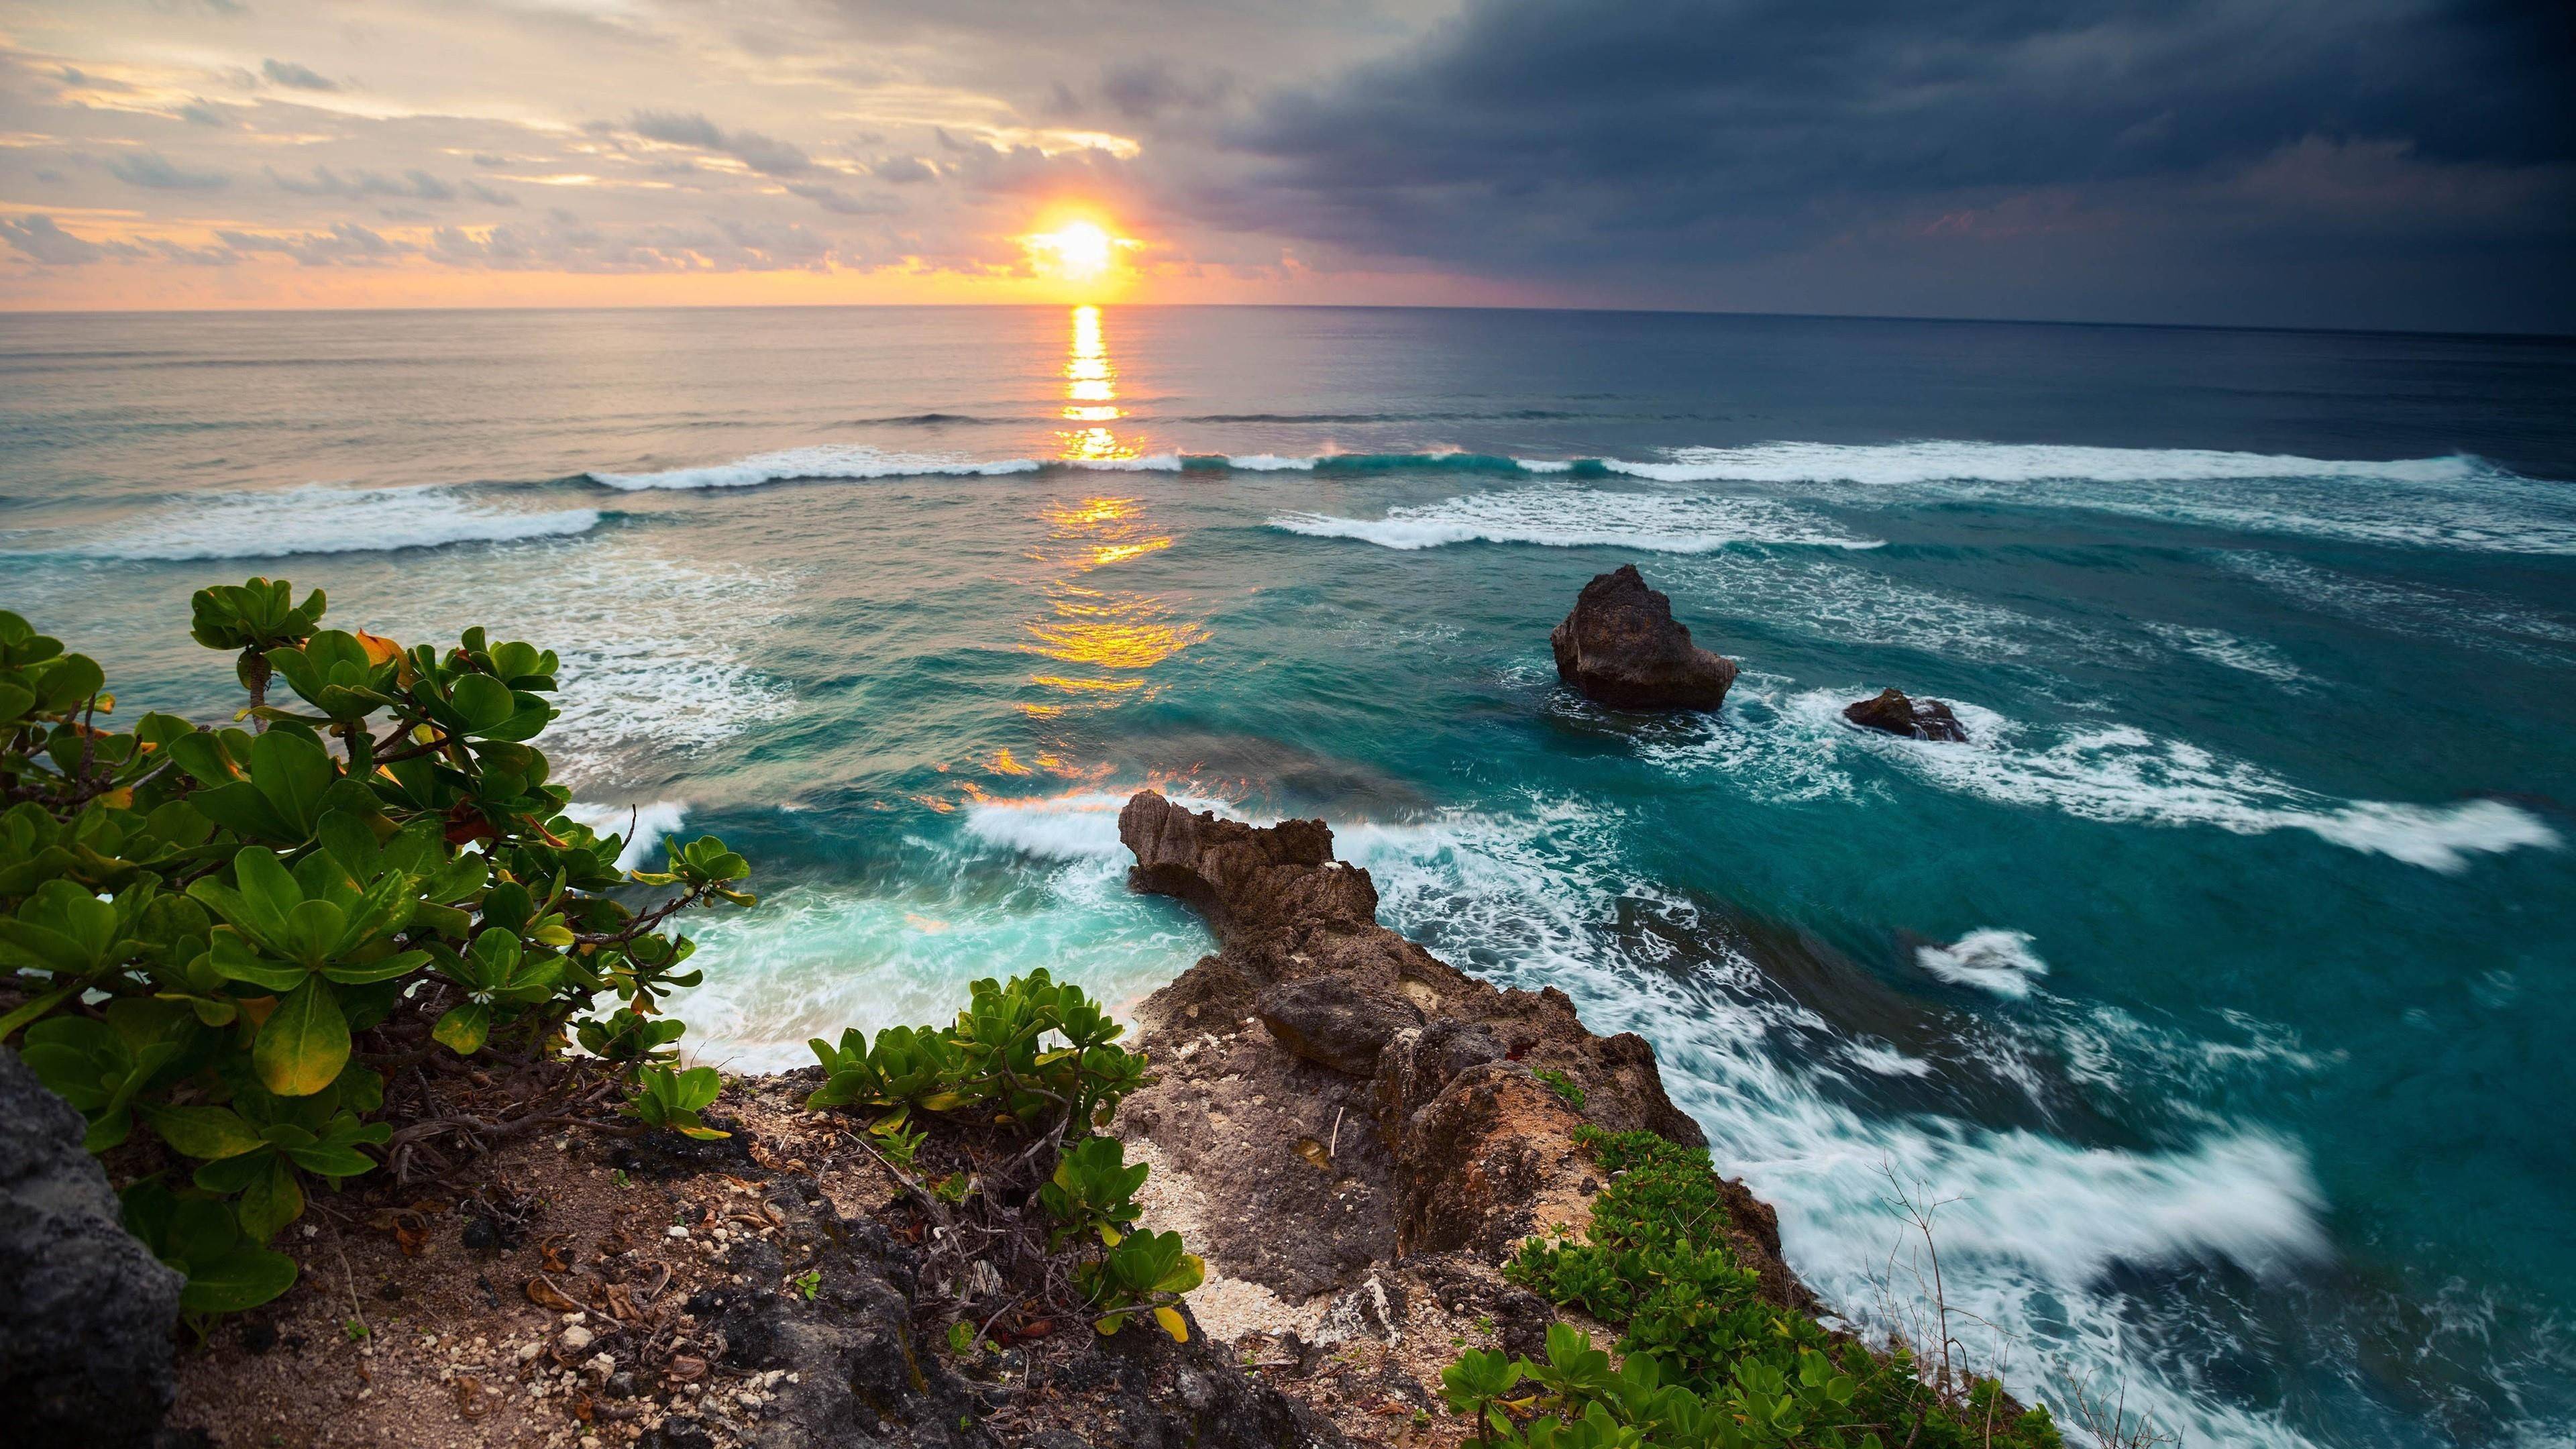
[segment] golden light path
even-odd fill
[[[1021,646],[1071,669],[1030,675],[1030,682],[1061,697],[1063,702],[1022,704],[1023,710],[1038,717],[1058,716],[1074,703],[1103,707],[1151,696],[1140,674],[1209,636],[1196,622],[1173,619],[1168,605],[1157,596],[1137,591],[1093,587],[1079,581],[1083,575],[1168,549],[1175,539],[1156,531],[1137,498],[1102,495],[1048,505],[1041,514],[1052,530],[1035,556],[1067,571],[1047,588],[1050,613],[1026,625],[1032,641]],[[1107,426],[1124,416],[1118,404],[1118,372],[1108,348],[1101,308],[1087,304],[1071,308],[1062,418],[1076,426],[1059,431],[1060,459],[1077,463],[1111,463],[1137,458],[1141,450]],[[1058,254],[1078,258],[1089,254],[1075,246]]]

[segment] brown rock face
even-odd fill
[[[1488,1329],[1516,1352],[1537,1352],[1552,1309],[1498,1271],[1520,1239],[1586,1221],[1600,1169],[1573,1138],[1580,1126],[1648,1130],[1696,1146],[1705,1136],[1666,1096],[1651,1046],[1633,1033],[1603,1038],[1585,1029],[1563,992],[1502,990],[1453,968],[1375,921],[1376,891],[1366,871],[1333,861],[1331,830],[1320,820],[1258,828],[1188,811],[1146,791],[1121,811],[1121,837],[1137,855],[1131,885],[1193,902],[1214,929],[1221,947],[1147,1000],[1138,1011],[1157,1081],[1122,1105],[1116,1126],[1135,1154],[1151,1153],[1149,1224],[1181,1230],[1212,1276],[1191,1301],[1209,1333],[1284,1369],[1283,1387],[1363,1441],[1382,1439],[1384,1403],[1436,1407],[1452,1343]],[[1758,1273],[1770,1302],[1813,1310],[1816,1301],[1781,1259],[1776,1216],[1739,1183],[1723,1184],[1737,1260]]]
[[[1576,1126],[1648,1130],[1693,1146],[1706,1137],[1665,1095],[1651,1046],[1633,1033],[1603,1037],[1586,1030],[1563,992],[1502,990],[1457,970],[1375,921],[1376,891],[1365,870],[1332,861],[1330,828],[1318,820],[1261,828],[1189,811],[1144,791],[1121,811],[1121,835],[1138,857],[1130,884],[1193,902],[1216,930],[1222,947],[1144,1003],[1145,1044],[1166,1079],[1123,1111],[1176,1169],[1222,1183],[1230,1197],[1202,1229],[1216,1271],[1242,1270],[1281,1294],[1318,1292],[1324,1263],[1354,1281],[1398,1258],[1462,1251],[1491,1265],[1521,1236],[1583,1216],[1590,1160],[1572,1145]],[[1748,1193],[1737,1216],[1748,1257],[1786,1297],[1805,1293],[1779,1261],[1775,1222]],[[1302,1197],[1337,1179],[1346,1208],[1306,1223],[1288,1201],[1263,1202],[1270,1171],[1250,1168],[1274,1158],[1299,1170],[1279,1174],[1278,1192]],[[1309,1230],[1333,1236],[1333,1251],[1301,1252],[1292,1241]],[[1581,1108],[1537,1074],[1543,1070],[1580,1089]],[[1381,1239],[1355,1219],[1362,1204],[1387,1222]],[[1351,1261],[1353,1243],[1383,1242],[1366,1265]]]
[[[1947,704],[1935,699],[1914,700],[1891,686],[1872,699],[1851,703],[1843,712],[1846,719],[1858,726],[1905,737],[1964,743],[1968,735]]]
[[[1632,564],[1591,579],[1564,621],[1551,632],[1550,641],[1561,680],[1599,702],[1621,708],[1717,710],[1737,674],[1736,664],[1692,643],[1689,629],[1673,620],[1668,596],[1649,588]]]

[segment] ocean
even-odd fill
[[[1974,1353],[2041,1398],[2120,1393],[2196,1445],[2474,1446],[2576,1444],[2576,723],[2576,341],[1656,314],[1106,307],[0,317],[0,602],[102,660],[126,709],[231,710],[230,663],[186,639],[189,591],[259,573],[329,590],[332,622],[421,641],[480,624],[563,654],[563,714],[543,743],[587,810],[648,836],[713,830],[754,859],[763,905],[694,928],[708,980],[682,1007],[704,1059],[744,1070],[801,1064],[807,1037],[944,1016],[971,979],[1043,966],[1131,1003],[1212,947],[1184,908],[1125,891],[1115,809],[1144,785],[1250,819],[1319,814],[1379,883],[1388,924],[1497,983],[1566,989],[1595,1029],[1642,1032],[1727,1170],[1777,1206],[1792,1264],[1856,1319],[1906,1304],[1891,1184],[1933,1200],[1949,1296]],[[1742,675],[1720,718],[1623,716],[1560,689],[1546,638],[1587,578],[1630,561]],[[1889,685],[1956,703],[1969,744],[1899,741],[1846,728],[1838,708]]]

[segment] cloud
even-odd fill
[[[509,207],[516,206],[520,203],[515,195],[486,186],[469,178],[460,183],[463,192],[474,199],[490,205]]]
[[[350,222],[338,222],[325,233],[253,233],[229,229],[217,231],[220,241],[238,253],[273,253],[287,255],[306,266],[367,265],[386,262],[415,249]]]
[[[939,172],[919,158],[905,156],[890,158],[877,162],[870,168],[871,174],[881,181],[899,184],[917,183],[938,180]]]
[[[189,170],[175,164],[153,151],[143,151],[109,160],[105,165],[110,174],[132,186],[161,190],[207,190],[221,188],[229,184],[229,176],[218,172]]]
[[[853,196],[827,185],[812,183],[790,183],[786,188],[790,193],[814,202],[826,210],[837,214],[858,216],[891,214],[903,210],[901,203],[889,198],[873,196]]]
[[[1274,92],[1225,137],[1233,149],[1271,164],[1200,194],[1202,213],[1238,226],[1297,231],[1361,251],[1534,273],[1642,259],[1680,265],[1776,254],[1912,215],[2066,187],[2116,211],[2156,189],[2252,166],[2311,135],[2406,143],[2429,165],[2566,166],[2576,154],[2576,91],[2562,82],[2575,58],[2566,28],[2502,3],[2418,4],[2408,0],[2157,6],[2126,0],[1969,0],[1932,10],[1895,0],[1864,0],[1825,17],[1799,0],[1641,0],[1608,8],[1575,0],[1474,0],[1414,48],[1319,85]]]
[[[1100,92],[1104,101],[1120,115],[1133,120],[1151,120],[1172,109],[1202,109],[1224,100],[1234,89],[1233,76],[1223,71],[1191,73],[1158,56],[1114,62],[1103,70]]]
[[[301,64],[270,58],[263,61],[260,73],[273,83],[293,89],[321,92],[333,92],[341,89],[338,83]]]
[[[137,249],[119,244],[95,243],[64,231],[48,216],[36,214],[17,219],[0,219],[0,239],[5,239],[18,251],[41,264],[51,266],[82,265],[115,256],[139,255]]]
[[[720,130],[702,114],[689,113],[637,112],[630,123],[634,133],[646,139],[733,156],[758,173],[782,177],[808,173],[817,169],[809,156],[797,146],[756,132]]]
[[[420,169],[409,169],[396,178],[363,169],[344,174],[317,164],[310,179],[280,173],[270,167],[266,173],[279,188],[298,195],[335,197],[350,199],[379,198],[406,198],[430,201],[451,201],[457,192],[446,183]]]
[[[192,98],[190,102],[180,108],[177,114],[184,120],[192,124],[213,128],[226,128],[232,123],[214,104],[201,98]]]

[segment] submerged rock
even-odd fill
[[[1856,702],[1844,708],[1844,717],[1854,725],[1904,737],[1949,742],[1965,742],[1969,736],[1947,703],[1933,699],[1914,700],[1892,686],[1871,699]]]
[[[108,1449],[152,1444],[175,1394],[172,1337],[183,1280],[123,1229],[119,1202],[99,1164],[82,1146],[85,1124],[78,1113],[44,1087],[13,1051],[0,1050],[0,1404],[12,1405],[0,1415],[14,1426],[4,1438],[19,1449]]]
[[[1738,673],[1736,664],[1692,643],[1689,629],[1673,620],[1668,595],[1650,589],[1632,564],[1592,578],[1563,622],[1552,631],[1550,641],[1561,680],[1597,701],[1620,708],[1717,710]]]

